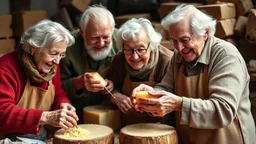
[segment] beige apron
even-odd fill
[[[167,117],[153,117],[148,115],[148,113],[134,112],[133,113],[127,114],[122,113],[121,116],[122,124],[123,126],[138,123],[142,123],[157,122],[166,123],[167,121]],[[130,78],[130,74],[128,72],[126,75],[124,81],[123,87],[121,92],[127,96],[130,96],[132,91],[132,90],[141,84],[145,84],[150,86],[153,87],[155,86],[154,75],[155,69],[153,69],[149,76],[149,81],[139,82],[132,82]]]
[[[19,106],[28,109],[30,108],[43,110],[48,111],[51,109],[51,106],[54,101],[55,93],[55,88],[53,84],[52,85],[52,80],[49,81],[49,85],[47,89],[45,90],[38,87],[32,86],[31,85],[30,80],[27,80],[25,88],[21,98],[17,104],[17,106]]]
[[[26,109],[38,109],[47,111],[51,109],[51,106],[54,101],[55,93],[55,88],[53,84],[52,85],[52,80],[49,81],[49,85],[47,89],[45,90],[41,88],[34,86],[32,86],[30,80],[27,79],[26,85],[22,95],[19,101],[16,105],[20,107],[22,107]],[[1,138],[1,133],[0,136]],[[12,134],[7,134],[10,135]]]
[[[244,143],[243,140],[240,130],[239,119],[236,117],[232,123],[228,126],[224,128],[209,130],[211,129],[200,129],[192,128],[187,125],[183,125],[179,124],[180,122],[181,112],[176,112],[176,128],[178,132],[179,136],[179,141],[183,144],[236,144],[240,144]],[[204,66],[204,68],[203,73],[200,73],[200,75],[192,76],[187,77],[183,75],[184,69],[184,65],[182,64],[179,70],[177,77],[175,89],[177,95],[192,98],[202,98],[200,99],[205,100],[209,99],[208,84],[208,67]]]

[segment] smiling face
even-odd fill
[[[35,48],[32,48],[31,52],[33,53],[33,57],[32,58],[34,63],[37,68],[37,70],[41,73],[49,73],[53,67],[59,63],[62,57],[64,57],[66,51],[67,45],[62,41],[63,42],[59,42],[55,45],[51,47],[45,48],[41,51]]]
[[[81,34],[84,39],[84,43],[88,53],[93,59],[97,60],[101,60],[107,57],[110,51],[111,51],[112,43],[112,38],[111,40],[112,33],[112,29],[110,20],[109,19],[105,22],[99,23],[93,20],[90,20],[87,25],[85,32],[84,34],[80,28],[80,30]]]
[[[133,49],[134,50],[143,49],[147,49],[147,51],[146,53],[142,55],[137,55],[139,54],[135,51],[130,55],[126,55],[125,53],[125,58],[127,62],[134,70],[138,70],[142,68],[147,65],[150,58],[151,49],[150,46],[149,42],[148,37],[145,32],[146,31],[141,31],[137,37],[136,41],[135,41],[131,39],[126,41],[123,41],[123,49],[129,50]]]
[[[200,56],[204,46],[206,40],[208,36],[207,32],[203,35],[205,36],[197,36],[193,35],[189,21],[185,20],[181,20],[181,21],[177,23],[170,26],[169,33],[174,46],[176,50],[178,50],[183,57],[187,62],[193,62]]]

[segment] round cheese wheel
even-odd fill
[[[126,126],[121,129],[119,139],[120,144],[177,144],[178,142],[177,132],[176,131],[174,127],[168,125],[156,123],[138,123],[140,124],[135,124]]]
[[[53,144],[92,144],[113,144],[114,142],[114,135],[113,130],[109,127],[101,125],[93,124],[80,124],[82,125],[78,125],[78,127],[86,129],[89,132],[87,136],[85,137],[79,138],[73,137],[75,138],[63,136],[65,135],[63,134],[67,131],[63,129],[60,129],[54,133]]]

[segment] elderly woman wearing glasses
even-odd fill
[[[55,22],[48,20],[43,20],[27,29],[21,38],[20,44],[15,51],[9,53],[1,57],[0,58],[0,119],[0,138],[8,138],[12,140],[16,140],[16,136],[33,138],[36,139],[44,140],[46,135],[44,125],[49,125],[65,129],[72,128],[77,125],[78,118],[76,114],[75,109],[70,103],[64,90],[62,89],[60,79],[60,71],[58,65],[60,61],[65,55],[66,48],[74,43],[74,39],[67,29],[66,29],[61,25]]]
[[[141,17],[140,19],[131,19],[129,20],[121,26],[118,32],[116,43],[118,47],[122,47],[122,51],[117,54],[114,58],[112,64],[111,69],[107,77],[107,78],[113,82],[115,87],[113,92],[116,98],[111,98],[111,102],[116,105],[122,112],[122,124],[125,125],[138,123],[143,122],[157,122],[166,123],[171,121],[169,115],[162,117],[151,117],[148,113],[144,113],[136,112],[131,102],[129,97],[131,94],[132,90],[140,84],[147,84],[153,86],[157,83],[159,83],[165,74],[171,58],[173,54],[173,52],[164,47],[160,45],[160,43],[162,36],[154,30],[150,21]]]

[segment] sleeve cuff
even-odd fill
[[[181,115],[180,124],[188,124],[189,123],[190,115],[190,107],[191,99],[190,98],[182,97],[183,101],[182,102],[182,106]]]
[[[37,128],[36,136],[37,135],[39,135],[42,128],[42,125],[39,125]]]

